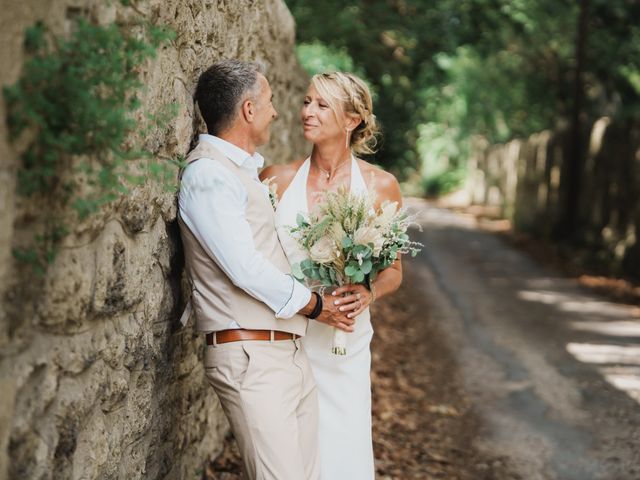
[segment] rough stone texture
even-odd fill
[[[579,217],[582,227],[580,233],[585,246],[596,252],[596,261],[601,263],[601,268],[612,268],[612,273],[629,275],[640,279],[640,205],[638,201],[640,193],[640,126],[629,123],[616,123],[605,117],[594,122],[585,138],[584,152],[583,187],[579,211],[571,213]],[[474,203],[499,207],[505,217],[512,219],[516,228],[549,238],[563,216],[563,160],[569,150],[567,130],[541,132],[522,140],[514,140],[504,145],[489,145],[478,143],[469,165],[469,177],[467,188]]]
[[[217,453],[228,427],[214,393],[206,382],[201,364],[203,341],[190,324],[186,329],[178,329],[178,318],[183,304],[181,284],[183,260],[176,222],[175,196],[151,181],[79,225],[64,240],[56,260],[41,280],[13,260],[10,249],[33,237],[39,219],[49,206],[15,194],[15,177],[19,162],[19,146],[8,143],[4,103],[0,97],[0,290],[3,300],[0,311],[0,479],[127,478],[171,479],[194,478],[206,459]],[[192,96],[197,75],[220,57],[259,59],[267,64],[279,117],[273,127],[271,144],[262,150],[268,162],[284,162],[303,155],[306,149],[298,123],[299,106],[307,80],[294,55],[294,21],[282,0],[139,0],[127,9],[116,1],[66,0],[2,0],[0,22],[0,83],[10,85],[18,79],[23,61],[22,45],[24,29],[42,19],[59,35],[69,31],[73,15],[86,14],[103,24],[114,20],[126,25],[140,12],[147,20],[173,28],[179,34],[140,74],[145,85],[143,113],[154,112],[172,101],[179,105],[179,113],[165,128],[158,128],[144,138],[145,145],[160,157],[175,158],[186,154],[198,127]]]

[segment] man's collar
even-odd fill
[[[239,166],[244,166],[248,159],[252,159],[253,165],[257,168],[261,168],[264,164],[264,159],[262,155],[257,152],[251,155],[241,148],[231,143],[216,136],[208,134],[199,134],[199,141],[206,141],[218,148],[222,153]]]

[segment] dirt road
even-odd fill
[[[478,228],[474,218],[433,207],[423,201],[413,201],[410,206],[417,211],[424,232],[412,235],[426,245],[419,257],[405,261],[405,279],[400,292],[375,304],[371,316],[376,331],[372,347],[374,443],[378,479],[539,480],[640,480],[640,314],[638,308],[610,303],[541,266],[494,235]],[[237,460],[230,440],[224,453],[206,469],[206,479],[239,479]]]
[[[483,474],[476,469],[475,478],[505,478],[579,480],[599,479],[614,480],[640,480],[640,313],[637,307],[614,304],[581,289],[572,282],[544,269],[494,235],[477,229],[476,219],[416,202],[413,206],[419,210],[423,233],[418,235],[426,247],[420,256],[407,264],[403,297],[419,299],[436,336],[441,336],[448,352],[454,357],[462,394],[470,407],[467,414],[475,419],[477,429],[470,432],[469,443],[482,465],[497,465],[499,469]]]

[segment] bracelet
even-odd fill
[[[307,314],[307,318],[312,319],[314,319],[318,317],[322,311],[323,307],[323,301],[321,296],[316,292],[312,292],[316,297],[317,301],[315,306],[312,312],[308,315]]]

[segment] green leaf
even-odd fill
[[[347,249],[353,245],[353,243],[350,237],[346,235],[345,235],[342,240],[342,244],[343,248]]]
[[[373,264],[372,263],[370,260],[364,260],[360,268],[360,269],[364,274],[368,274],[371,272]]]
[[[306,259],[299,263],[304,271],[304,269],[309,269],[314,267],[314,263],[313,260],[309,259]]]
[[[301,281],[305,280],[305,276],[303,273],[300,263],[296,263],[291,266],[291,272],[294,277],[295,278]]]
[[[360,283],[364,281],[365,275],[362,271],[358,270],[354,276],[352,277],[354,282],[356,283]]]
[[[45,28],[42,22],[38,22],[32,27],[30,27],[25,30],[25,38],[24,43],[25,49],[29,52],[35,52],[42,49],[46,49],[46,44],[45,40],[44,35]]]
[[[318,267],[318,271],[320,278],[320,279],[325,280],[323,279],[328,278],[329,273],[328,275],[327,267],[323,265],[321,265]]]
[[[337,284],[337,279],[336,272],[334,268],[329,268],[330,279],[331,281],[331,285],[333,285]]]
[[[313,265],[309,266],[301,265],[303,274],[308,278],[313,279],[317,279],[318,277],[318,269],[314,266]]]
[[[372,249],[367,245],[362,245],[358,244],[353,248],[352,252],[354,256],[360,256],[364,259],[365,258],[370,258],[372,254]]]
[[[357,266],[352,265],[348,265],[345,269],[345,274],[350,277],[353,277],[355,274],[359,269]]]

